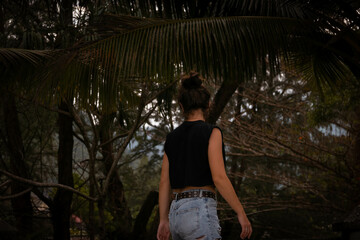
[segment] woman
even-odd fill
[[[220,128],[205,123],[205,115],[209,107],[210,94],[202,84],[202,79],[197,72],[191,72],[190,75],[182,78],[182,83],[179,93],[178,100],[185,117],[185,121],[173,131],[167,135],[161,173],[161,178],[159,186],[159,200],[160,222],[157,235],[157,240],[168,240],[171,232],[172,240],[189,239],[201,239],[206,240],[221,239],[219,222],[216,209],[215,187],[237,214],[238,220],[242,228],[241,239],[250,238],[252,231],[251,225],[225,171],[224,156],[224,147]],[[170,199],[172,200],[169,212]],[[170,198],[170,191],[173,192]]]

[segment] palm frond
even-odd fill
[[[347,82],[355,81],[355,77],[352,73],[348,66],[344,63],[342,59],[338,56],[324,48],[313,48],[305,52],[295,54],[290,65],[297,73],[307,84],[312,86],[311,89],[317,89],[321,96],[328,88],[334,91],[338,91],[335,89],[342,89],[338,87],[338,86]]]
[[[186,0],[150,0],[146,1],[128,0],[117,0],[112,3],[113,8],[107,10],[121,14],[131,15],[141,17],[175,19],[184,19],[210,17],[239,16],[275,16],[299,18],[303,18],[305,14],[303,10],[303,2],[291,0],[274,0],[270,1],[250,0],[228,0],[216,1],[204,0],[200,1]]]
[[[289,50],[289,37],[298,34],[302,23],[294,19],[270,17],[236,17],[204,18],[180,20],[150,20],[138,18],[138,24],[128,24],[129,16],[119,16],[116,20],[122,28],[122,32],[97,42],[78,51],[75,55],[71,55],[65,67],[60,69],[63,74],[57,75],[66,80],[59,82],[59,87],[68,93],[70,89],[82,89],[82,98],[89,99],[96,101],[100,98],[107,103],[114,102],[114,98],[120,91],[120,82],[130,78],[172,80],[176,74],[193,69],[212,79],[231,79],[235,80],[252,78],[262,60],[266,61],[273,70],[279,69],[279,57]],[[109,90],[104,97],[98,95],[105,89]]]
[[[44,67],[46,62],[53,60],[56,53],[56,51],[42,50],[33,50],[9,48],[0,48],[0,75],[1,87],[14,87],[22,89],[27,89],[32,82],[34,78],[36,72],[43,67]],[[16,81],[20,79],[20,81]]]
[[[2,67],[9,68],[9,69],[13,68],[17,68],[23,64],[29,64],[35,66],[41,64],[43,60],[50,59],[54,56],[53,55],[54,51],[44,50],[31,50],[15,48],[0,48],[0,63]]]

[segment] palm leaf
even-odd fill
[[[259,61],[266,61],[273,70],[279,69],[279,57],[289,50],[289,37],[299,33],[300,22],[294,19],[269,17],[228,17],[175,20],[152,20],[136,18],[136,24],[129,24],[129,16],[118,16],[116,20],[122,28],[121,32],[79,50],[70,55],[70,60],[60,70],[65,74],[59,74],[59,87],[69,93],[72,88],[89,89],[82,92],[81,98],[97,101],[100,97],[102,102],[109,104],[114,103],[116,98],[121,91],[119,83],[128,79],[155,79],[170,81],[180,72],[195,69],[210,78],[219,80],[226,79],[239,80],[252,78],[258,68]],[[105,90],[106,94],[99,96]]]
[[[38,70],[44,67],[46,62],[53,60],[55,55],[59,53],[55,51],[43,50],[29,50],[25,49],[5,48],[0,48],[0,78],[2,87],[12,87],[16,86],[18,88],[25,89],[29,89],[33,81],[35,75]]]
[[[109,10],[118,14],[125,14],[139,17],[154,18],[181,19],[228,16],[274,16],[289,17],[302,18],[305,16],[303,2],[292,0],[274,0],[270,1],[250,0],[226,0],[218,1],[204,0],[200,1],[186,0],[150,0],[146,1],[128,0],[118,0],[112,2],[113,8]]]
[[[0,61],[1,67],[8,69],[18,68],[21,64],[29,64],[33,66],[35,66],[43,63],[44,60],[47,60],[52,59],[54,51],[42,50],[32,50],[13,48],[0,48]]]
[[[342,58],[327,49],[323,47],[315,47],[310,48],[305,51],[296,53],[289,64],[290,67],[297,72],[297,75],[301,77],[308,85],[312,86],[311,89],[317,90],[323,98],[323,93],[330,89],[334,91],[338,91],[338,89],[343,89],[338,86],[347,82],[351,82],[355,80],[355,76],[349,68],[344,62]]]

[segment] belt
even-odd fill
[[[173,200],[177,200],[185,198],[195,198],[199,197],[212,198],[216,200],[216,196],[214,192],[205,190],[197,190],[193,191],[187,191],[179,193],[174,193],[172,194],[172,198]]]

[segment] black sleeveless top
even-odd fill
[[[165,146],[165,152],[167,155],[169,162],[169,169],[170,183],[172,188],[183,188],[189,186],[193,186],[198,187],[208,185],[214,185],[210,169],[208,158],[208,149],[209,139],[213,129],[215,127],[222,131],[219,127],[206,123],[200,120],[198,121],[185,121],[173,131],[167,135]],[[222,147],[224,162],[225,158],[224,143]]]

